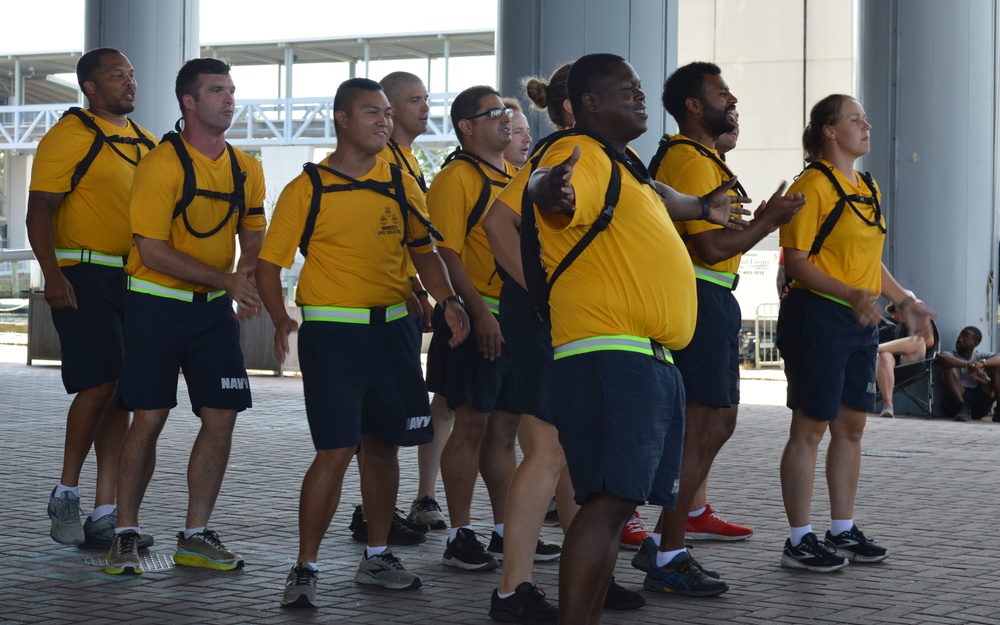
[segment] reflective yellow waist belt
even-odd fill
[[[55,255],[58,260],[74,260],[83,263],[87,263],[120,268],[125,266],[126,262],[126,257],[120,256],[108,255],[90,250],[76,249],[55,249]]]
[[[404,302],[387,307],[361,308],[306,306],[301,307],[304,321],[318,321],[370,325],[388,323],[407,316],[407,310]]]
[[[605,335],[576,340],[559,346],[554,349],[554,359],[558,360],[562,358],[591,352],[612,350],[633,352],[648,355],[660,361],[674,363],[670,351],[651,339],[627,335]]]
[[[490,310],[494,314],[499,314],[499,300],[491,297],[486,296],[482,296],[484,301],[486,302]]]
[[[128,284],[128,290],[145,294],[188,302],[209,302],[226,295],[226,291],[222,290],[210,292],[196,292],[163,286],[153,282],[139,279],[133,277],[129,277]]]
[[[730,290],[735,291],[739,282],[739,275],[731,273],[715,271],[699,265],[694,265],[694,270],[696,279],[704,280],[711,283],[721,286]]]

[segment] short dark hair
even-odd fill
[[[471,117],[476,114],[480,104],[480,100],[484,97],[490,95],[501,97],[499,92],[492,87],[484,85],[477,85],[464,90],[456,96],[451,105],[450,112],[450,116],[453,128],[457,128],[460,121]],[[462,141],[462,133],[458,131],[457,135],[461,144]]]
[[[583,56],[575,61],[569,71],[567,78],[567,93],[575,117],[577,118],[582,107],[582,98],[585,93],[594,93],[598,84],[608,76],[611,66],[625,61],[624,57],[608,53],[596,53]]]
[[[854,100],[852,96],[841,94],[832,94],[817,102],[811,109],[808,123],[803,132],[802,142],[806,161],[810,163],[823,158],[825,147],[823,132],[823,127],[836,125],[840,121],[842,105],[847,100]]]
[[[201,83],[199,76],[203,74],[226,75],[230,73],[231,66],[227,63],[218,59],[210,58],[196,58],[186,62],[178,72],[175,83],[175,94],[182,112],[184,112],[183,95],[188,94],[196,98]]]
[[[976,341],[977,345],[982,342],[982,333],[977,327],[973,326],[967,326],[961,330],[960,334],[966,333],[972,336],[972,338]]]
[[[690,98],[701,99],[705,92],[705,85],[704,76],[709,75],[721,75],[721,69],[713,63],[707,62],[693,62],[676,70],[668,77],[663,86],[662,101],[664,108],[674,119],[678,124],[683,123],[687,117],[686,100]]]
[[[89,81],[93,81],[93,75],[101,66],[104,55],[117,54],[124,56],[118,49],[107,47],[103,47],[90,50],[81,56],[76,65],[76,76],[81,90],[85,95],[84,82]]]
[[[339,85],[334,98],[334,111],[348,111],[351,107],[358,93],[364,91],[370,92],[379,91],[383,91],[383,87],[379,82],[366,78],[359,77],[346,80]]]
[[[391,102],[398,96],[404,85],[417,84],[415,83],[423,84],[422,79],[416,75],[409,72],[401,71],[396,71],[388,74],[379,81],[382,89],[385,93],[388,100]]]

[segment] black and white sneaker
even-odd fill
[[[803,569],[815,572],[832,572],[840,570],[847,566],[849,562],[845,557],[838,555],[836,550],[825,543],[819,541],[816,535],[811,532],[805,535],[798,546],[791,547],[790,539],[786,539],[783,553],[780,562],[782,566]]]
[[[485,571],[497,569],[499,565],[498,560],[489,554],[486,549],[478,540],[474,531],[467,528],[458,528],[455,540],[447,542],[446,550],[442,560],[443,564],[471,571]]]
[[[559,559],[561,552],[561,546],[557,544],[544,541],[539,539],[537,543],[534,558],[534,562],[547,562]],[[487,549],[489,554],[499,560],[503,560],[504,538],[493,530],[490,542]]]
[[[316,593],[316,587],[318,576],[318,572],[307,565],[302,563],[297,563],[291,570],[286,579],[281,605],[290,608],[317,608]]]
[[[536,625],[556,624],[558,620],[558,609],[547,602],[545,598],[545,593],[530,582],[523,582],[515,589],[514,594],[506,598],[500,598],[496,589],[492,592],[489,616],[494,620],[502,622]]]
[[[880,562],[886,559],[888,555],[888,550],[878,545],[866,537],[857,526],[853,525],[851,529],[834,536],[827,530],[824,543],[836,551],[837,555],[859,563],[873,563]]]

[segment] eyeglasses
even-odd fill
[[[468,117],[469,120],[481,117],[487,116],[492,120],[500,119],[504,115],[511,119],[514,110],[510,108],[493,108],[478,114]]]

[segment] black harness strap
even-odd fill
[[[314,163],[304,163],[303,168],[312,183],[313,189],[309,211],[299,246],[302,255],[307,256],[308,245],[314,230],[321,207],[322,195],[327,193],[351,191],[361,189],[371,190],[395,201],[400,209],[403,226],[403,244],[415,247],[429,244],[432,237],[439,241],[443,240],[442,236],[420,212],[413,208],[406,198],[401,169],[390,164],[391,181],[387,183],[370,180],[359,180],[327,166]],[[407,214],[415,216],[420,223],[427,228],[429,236],[412,242],[407,242]],[[347,181],[346,183],[323,185],[320,170],[325,171]]]
[[[723,183],[727,182],[735,176],[718,154],[699,143],[679,136],[663,135],[659,142],[658,148],[650,162],[648,169],[650,177],[655,177],[669,148],[676,145],[688,145],[694,148],[702,155],[711,160],[723,172],[726,177]],[[739,194],[746,197],[748,195],[741,183],[737,182],[733,189]]]
[[[137,137],[123,137],[119,135],[106,135],[94,120],[79,107],[71,107],[64,112],[62,118],[71,115],[76,117],[86,126],[95,133],[95,138],[88,152],[77,166],[71,179],[71,192],[76,188],[80,181],[87,172],[105,144],[113,150],[123,159],[133,165],[137,165],[142,156],[140,144],[145,145],[148,151],[153,149],[156,145],[151,138],[144,134],[133,120],[127,119]],[[136,154],[134,159],[125,154],[114,144],[136,145]]]
[[[548,280],[541,258],[541,249],[534,206],[527,192],[522,195],[521,214],[521,254],[523,274],[537,314],[544,323],[550,323],[549,294],[554,283],[582,253],[600,233],[608,228],[613,218],[615,209],[620,197],[621,177],[617,164],[622,164],[630,174],[640,182],[652,186],[652,181],[645,167],[632,153],[622,153],[613,148],[599,135],[581,129],[569,129],[553,133],[538,143],[529,161],[529,175],[536,170],[545,152],[555,141],[568,136],[588,136],[599,143],[611,162],[611,171],[603,209],[596,220],[559,263]]]
[[[263,214],[263,207],[256,207],[247,212],[246,203],[244,188],[247,174],[240,169],[234,148],[226,141],[226,148],[230,161],[234,190],[228,193],[198,188],[192,159],[184,146],[181,136],[176,132],[167,132],[160,142],[169,142],[175,151],[182,166],[184,174],[183,196],[174,209],[173,218],[181,217],[188,232],[198,238],[208,238],[220,231],[228,222],[233,215],[237,215],[237,222],[241,221],[245,214],[254,215]],[[222,200],[229,203],[230,208],[218,225],[205,233],[193,229],[186,211],[196,196]]]
[[[460,160],[472,164],[481,176],[484,183],[476,202],[467,219],[465,235],[467,237],[474,227],[480,221],[488,206],[491,193],[491,186],[503,188],[511,178],[509,174],[480,159],[477,155],[459,148],[445,158],[443,166],[454,160]],[[483,165],[503,175],[507,180],[499,181],[490,178],[483,169]]]
[[[423,174],[416,171],[411,167],[398,143],[394,139],[390,138],[387,143],[390,151],[393,155],[396,165],[401,168],[405,168],[408,173],[416,179],[421,190],[426,194],[428,190]]]
[[[825,241],[843,214],[845,206],[850,205],[855,214],[865,223],[870,226],[876,226],[883,235],[886,231],[883,222],[878,195],[875,189],[871,174],[867,172],[861,175],[862,180],[872,193],[871,197],[861,196],[856,194],[848,195],[837,180],[831,168],[826,167],[818,162],[812,162],[806,168],[820,171],[827,177],[837,192],[840,198],[834,208],[824,221],[816,235],[809,252],[809,256],[817,254]],[[867,219],[856,206],[855,202],[874,206],[874,221]]]

